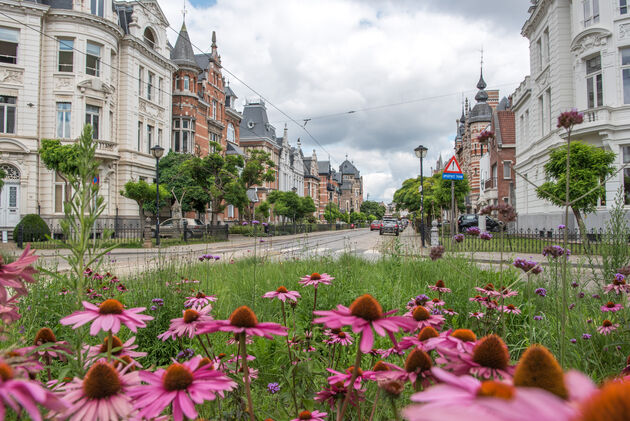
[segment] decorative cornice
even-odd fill
[[[125,35],[121,40],[121,44],[125,44],[133,47],[139,50],[147,56],[160,63],[165,67],[172,73],[176,71],[178,68],[171,60],[163,56],[148,48],[144,43],[139,41],[135,36],[129,35]]]
[[[606,39],[612,36],[612,32],[603,28],[588,28],[574,37],[570,46],[570,51],[580,56],[584,51],[594,47],[602,46],[606,44]]]
[[[62,10],[50,9],[47,14],[47,17],[60,21],[82,21],[82,22],[102,29],[106,28],[109,32],[119,40],[124,36],[123,29],[118,25],[108,20],[87,13],[74,11],[75,10]]]
[[[554,0],[539,0],[535,6],[530,7],[530,16],[527,20],[523,26],[521,30],[521,35],[529,39],[534,29],[538,26],[540,22],[544,17],[550,5]]]

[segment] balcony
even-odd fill
[[[497,188],[497,181],[498,183],[497,177],[494,177],[490,178],[485,181],[484,188],[486,190],[490,189]]]
[[[117,143],[112,141],[102,140],[96,140],[95,138],[94,142],[96,143],[96,156],[103,158],[108,158],[113,159],[118,158]]]
[[[335,191],[335,186],[333,184],[329,183],[328,182],[326,187],[328,192],[329,191]]]

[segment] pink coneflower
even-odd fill
[[[330,339],[325,339],[323,342],[329,345],[339,344],[342,346],[348,346],[353,343],[352,334],[344,332],[339,329],[328,329],[323,333]]]
[[[450,293],[451,289],[445,287],[445,284],[443,280],[439,280],[434,284],[436,285],[430,285],[428,286],[431,290],[436,291],[442,293]]]
[[[327,380],[330,385],[334,385],[340,382],[342,383],[344,387],[349,387],[352,376],[354,369],[353,365],[343,372],[344,373],[328,368],[326,370],[334,375],[328,377]],[[354,381],[353,387],[358,390],[361,386],[361,382],[365,380],[374,380],[375,371],[365,371],[358,367],[357,373],[358,373]]]
[[[510,304],[506,306],[501,306],[500,305],[499,310],[510,314],[520,314],[521,312],[521,310],[516,307],[512,304]]]
[[[191,308],[194,310],[199,310],[207,306],[212,302],[218,301],[216,295],[206,295],[200,291],[194,296],[190,297],[186,297],[186,301],[184,303],[184,308]]]
[[[404,350],[408,349],[412,347],[417,347],[423,350],[429,351],[435,348],[429,345],[429,340],[440,337],[440,333],[434,328],[430,326],[425,326],[416,337],[411,337],[407,336],[400,339],[398,346],[399,349]]]
[[[30,244],[28,244],[20,257],[15,261],[6,265],[0,256],[0,304],[5,304],[9,299],[9,295],[6,289],[7,287],[11,288],[16,292],[17,296],[22,296],[27,294],[27,290],[24,283],[34,283],[33,274],[36,272],[31,265],[37,260],[38,256],[34,255],[34,250],[30,250]]]
[[[234,345],[239,343],[239,336],[238,334],[234,334],[233,336],[229,338],[226,342],[227,345]],[[246,335],[246,339],[245,341],[247,345],[251,344],[253,343],[252,336],[250,335]]]
[[[476,375],[485,379],[497,379],[501,378],[506,379],[510,379],[514,371],[514,367],[509,364],[510,358],[507,347],[501,338],[497,335],[491,334],[477,341],[472,351],[472,354],[460,353],[462,354],[450,354],[448,367],[456,374],[469,374]]]
[[[324,421],[324,419],[328,414],[324,412],[322,412],[315,410],[311,412],[310,412],[306,410],[299,413],[298,418],[295,418],[290,421]]]
[[[48,409],[55,411],[64,411],[67,405],[51,392],[41,386],[40,382],[20,379],[15,379],[15,374],[11,366],[2,360],[0,360],[0,420],[5,418],[6,407],[11,407],[18,415],[22,409],[35,421],[41,421],[42,417],[37,406],[38,404]]]
[[[347,392],[347,388],[343,386],[343,385],[340,381],[339,383],[325,387],[320,391],[316,393],[314,400],[323,403],[327,403],[332,409],[339,399],[345,398]],[[348,396],[350,396],[350,405],[357,407],[358,401],[363,400],[363,390],[358,390]]]
[[[609,301],[604,305],[600,307],[601,311],[604,312],[616,312],[624,308],[621,304],[617,304],[613,302]]]
[[[488,296],[496,296],[500,295],[500,293],[496,291],[494,285],[491,283],[487,283],[483,288],[481,287],[475,287],[474,289]]]
[[[300,298],[300,294],[296,291],[288,291],[286,287],[280,286],[277,290],[268,292],[263,295],[263,298],[269,298],[271,299],[276,298],[283,302],[288,299],[293,301],[297,301],[297,298]]]
[[[72,354],[73,352],[68,342],[64,341],[58,341],[53,332],[50,328],[41,328],[36,334],[33,346],[27,347],[21,350],[28,354],[32,352],[43,345],[47,346],[34,352],[38,356],[46,358],[60,359],[62,361],[66,361],[67,354]]]
[[[498,297],[508,298],[519,295],[519,292],[515,290],[512,290],[504,286],[502,286],[498,291]]]
[[[429,308],[433,308],[440,307],[445,305],[445,301],[442,300],[438,298],[434,298],[426,303],[425,306]]]
[[[127,356],[131,358],[140,358],[146,356],[146,352],[135,351],[139,345],[134,343],[136,338],[135,335],[123,343],[117,336],[112,336],[112,341],[111,352],[113,356],[120,358]],[[108,352],[109,340],[109,336],[107,336],[100,345],[92,346],[86,346],[85,348],[88,352],[88,359],[92,359],[98,356],[102,356]],[[133,364],[136,365],[140,364]]]
[[[484,317],[484,313],[480,312],[470,312],[469,315],[470,318],[475,318],[480,319]]]
[[[488,298],[480,302],[481,305],[489,309],[496,309],[499,307],[499,303],[495,300],[491,300],[490,297],[485,297]]]
[[[121,419],[129,419],[135,412],[129,393],[140,384],[137,372],[124,370],[120,372],[107,362],[99,361],[92,365],[83,379],[76,378],[58,388],[57,392],[62,394],[64,400],[69,406],[62,415],[63,419],[68,418],[72,421],[88,420],[101,421],[107,421]]]
[[[214,320],[203,323],[197,330],[197,334],[212,333],[219,331],[225,332],[242,333],[253,336],[262,336],[271,340],[272,335],[287,336],[287,328],[276,323],[267,322],[259,323],[255,314],[248,306],[242,306],[233,311],[228,320]]]
[[[418,381],[424,387],[429,386],[434,378],[431,372],[431,367],[433,366],[433,362],[427,352],[419,348],[415,348],[410,352],[405,360],[404,368],[398,366],[394,364],[385,363],[391,370],[376,373],[380,380],[385,379],[405,382],[409,381],[415,386]]]
[[[60,322],[63,325],[73,325],[73,330],[90,322],[92,322],[89,333],[93,336],[97,335],[101,330],[115,334],[120,330],[121,323],[128,327],[132,332],[136,332],[138,327],[142,328],[146,327],[145,321],[153,320],[153,316],[138,314],[146,309],[144,307],[125,309],[119,301],[114,299],[109,299],[102,302],[99,306],[83,301],[84,311],[77,311],[72,314],[61,319]]]
[[[609,320],[605,319],[607,320],[604,320],[601,326],[597,327],[597,331],[601,334],[603,335],[607,335],[616,330],[619,326],[619,324],[614,324]]]
[[[444,317],[441,315],[435,315],[430,313],[424,306],[418,306],[413,310],[404,315],[410,318],[416,322],[416,330],[420,330],[425,327],[430,326],[438,330],[441,328],[445,321]]]
[[[334,329],[341,328],[346,325],[350,326],[355,334],[361,332],[361,337],[360,348],[361,352],[366,353],[371,350],[374,342],[373,327],[378,335],[383,336],[387,333],[395,344],[393,333],[397,332],[401,328],[405,330],[410,331],[417,327],[417,322],[413,319],[409,317],[397,316],[389,316],[398,310],[394,310],[384,313],[381,306],[375,298],[368,294],[365,294],[354,301],[349,308],[342,305],[338,305],[336,310],[324,311],[315,311],[314,314],[322,317],[317,318],[312,322],[317,323],[323,323],[326,327]]]
[[[426,348],[431,349],[436,349],[440,354],[451,353],[463,353],[472,354],[477,338],[473,331],[468,329],[460,329],[452,330],[453,329],[441,333],[436,337],[427,339],[426,344]]]
[[[454,315],[458,315],[457,311],[456,313],[452,308],[448,308],[446,309],[442,309],[442,313],[446,315],[450,315],[450,316]]]
[[[192,339],[196,334],[198,329],[206,323],[213,320],[213,317],[208,314],[211,309],[209,305],[201,309],[195,310],[191,308],[182,311],[182,317],[180,318],[171,319],[171,323],[169,329],[157,337],[164,341],[170,338],[174,339],[186,336]]]
[[[483,297],[479,295],[477,295],[474,297],[469,298],[469,301],[474,302],[481,302],[487,299],[486,297]]]
[[[630,293],[630,285],[626,283],[626,279],[624,275],[620,273],[616,273],[612,283],[605,286],[604,291],[605,293],[609,293],[613,291],[618,295],[624,293]]]
[[[198,415],[194,404],[201,404],[206,401],[214,400],[218,394],[222,398],[225,391],[230,391],[238,385],[221,371],[214,370],[213,365],[209,359],[196,356],[187,362],[171,364],[167,369],[159,369],[152,373],[147,371],[139,371],[140,380],[148,384],[139,386],[131,390],[129,394],[134,400],[134,407],[139,410],[138,417],[152,419],[157,416],[172,403],[172,415],[175,421],[182,421],[184,416],[194,420]]]
[[[301,285],[306,286],[311,285],[317,288],[319,284],[330,285],[332,280],[336,279],[325,273],[320,274],[315,272],[310,275],[305,275],[307,276],[302,277],[300,281],[298,281]]]

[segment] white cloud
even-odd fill
[[[315,147],[321,160],[331,154],[334,165],[339,165],[347,153],[364,176],[365,188],[371,199],[389,201],[404,179],[417,176],[419,164],[412,149],[421,143],[429,148],[425,171],[427,175],[441,152],[444,160],[450,157],[455,129],[455,119],[460,116],[462,91],[472,100],[479,75],[479,49],[484,48],[484,75],[489,89],[501,88],[501,96],[510,94],[529,70],[528,42],[520,36],[519,26],[504,27],[480,15],[475,19],[442,9],[422,7],[422,2],[398,2],[335,0],[270,0],[263,2],[247,0],[219,0],[215,6],[205,8],[192,7],[186,21],[193,44],[209,51],[211,31],[216,30],[223,65],[296,120],[424,98],[432,98],[403,105],[379,108],[369,111],[311,120],[306,127],[323,146],[324,150],[296,125],[289,122],[291,144],[300,136],[306,155]],[[177,2],[161,2],[173,29],[181,26],[181,4]],[[258,96],[224,72],[241,100]],[[270,119],[279,129],[288,119],[268,104]],[[521,12],[527,8],[527,0],[514,1],[514,12]],[[173,45],[177,34],[170,32],[169,37]]]

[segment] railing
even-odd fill
[[[99,151],[109,152],[113,153],[115,152],[116,142],[109,141],[105,140],[95,140],[96,144],[97,144],[96,149]]]
[[[497,177],[493,177],[488,179],[485,181],[485,186],[484,186],[486,190],[488,189],[495,188],[498,186],[497,181]]]
[[[450,251],[466,251],[495,252],[503,250],[507,252],[528,253],[540,255],[545,247],[554,245],[562,246],[564,239],[564,231],[557,229],[544,229],[528,229],[512,230],[508,229],[504,233],[498,232],[491,232],[492,238],[487,240],[475,235],[464,234],[464,240],[459,243],[453,241],[452,236],[448,235],[448,229],[444,230],[441,236],[441,243]],[[588,230],[583,237],[578,229],[568,231],[568,248],[572,254],[600,254],[605,244],[603,243],[604,233],[603,229],[593,230]],[[630,247],[630,238],[626,238],[626,242]]]

